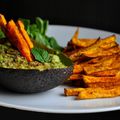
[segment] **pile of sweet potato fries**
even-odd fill
[[[120,47],[118,43],[116,41],[116,35],[112,35],[104,38],[99,38],[101,37],[90,39],[86,38],[82,39],[83,38],[78,38],[79,32],[79,28],[78,28],[70,41],[68,43],[66,48],[65,46],[64,53],[73,61],[74,65],[74,68],[73,73],[70,77],[69,79],[74,85],[77,84],[77,86],[73,88],[65,88],[64,90],[64,94],[67,96],[77,96],[76,99],[85,99],[102,98],[106,98],[111,97],[120,96]]]

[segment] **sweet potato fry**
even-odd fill
[[[100,47],[104,49],[108,49],[117,45],[116,40],[116,36],[114,34],[101,40]]]
[[[92,39],[88,38],[79,38],[81,39],[77,39],[73,44],[74,44],[79,47],[85,48],[90,46],[96,42],[97,40],[97,38],[90,38]]]
[[[76,73],[74,74],[79,73],[83,72],[85,66],[88,66],[90,63],[90,65],[94,64],[98,62],[99,58],[96,58],[89,60],[91,58],[84,56],[80,56],[83,57],[78,59],[81,59],[77,62],[75,63],[77,64],[74,64],[73,74]],[[83,61],[82,62],[82,60],[83,60]],[[79,64],[79,62],[80,62],[80,63]]]
[[[83,47],[87,47],[93,44],[98,40],[96,39],[92,38],[94,39],[90,39],[84,38],[78,39],[79,31],[79,27],[74,34],[74,36],[72,38],[72,44],[81,48],[81,47],[85,48]]]
[[[85,89],[86,88],[65,88],[64,90],[64,94],[67,96],[74,96],[78,95],[81,91]]]
[[[6,36],[6,38],[7,36],[14,47],[16,46],[14,45],[16,41],[12,40],[13,39],[11,35],[9,33],[6,27],[7,23],[6,19],[5,19],[4,15],[0,14],[0,26],[2,30]]]
[[[83,74],[72,74],[69,78],[69,80],[79,80],[83,78],[82,75]]]
[[[84,72],[91,72],[92,68],[91,70],[89,66],[93,67],[93,66],[101,64],[100,62],[99,64],[99,60],[101,60],[102,63],[103,59],[102,61],[103,58],[99,57],[89,60],[90,59],[86,57],[84,60],[85,62],[80,61],[82,62],[78,64],[74,64],[73,74],[79,73],[83,72],[84,68],[84,67],[88,70]],[[85,61],[85,59],[86,59],[86,60]]]
[[[117,76],[111,77],[97,77],[93,76],[83,75],[83,80],[85,84],[90,83],[102,83],[107,84],[105,83],[112,82],[110,83],[114,82],[113,83],[120,81],[120,78],[115,77]]]
[[[79,29],[78,27],[74,34],[72,38],[73,40],[73,38],[78,39],[79,33]]]
[[[80,64],[76,65],[78,64],[74,65],[73,73],[76,74],[74,73],[79,73],[83,71],[83,69],[82,64]]]
[[[5,27],[7,23],[6,19],[5,19],[4,15],[0,14],[0,25],[1,27]]]
[[[75,50],[69,54],[67,52],[67,56],[73,61],[76,61],[77,60],[82,56],[80,48],[79,50],[77,50],[79,49]]]
[[[108,98],[113,97],[120,96],[120,87],[118,86],[119,87],[115,87],[110,89],[96,88],[88,88],[81,91],[78,95],[76,99],[88,99],[103,98]]]
[[[115,41],[116,40],[116,36],[114,35],[111,36],[106,38],[105,38],[101,40],[102,39],[96,40],[98,41],[94,44],[88,47],[81,50],[81,53],[85,55],[85,56],[92,57],[96,57],[100,56],[111,55],[115,53],[118,53],[120,50],[120,49],[118,45]]]
[[[119,69],[120,67],[120,63],[119,65],[120,61],[120,56],[119,58],[120,55],[119,54],[115,54],[111,56],[107,56],[99,58],[99,62],[95,64],[89,64],[83,67],[84,70],[86,74],[91,74],[95,72],[107,70],[114,69]]]
[[[90,51],[82,52],[81,50],[81,54],[82,54],[89,57],[93,57],[106,56],[115,54],[120,52],[120,48],[117,44],[116,46],[110,48],[106,50],[104,49],[100,49],[102,48],[97,47],[97,49],[92,50],[94,51]]]
[[[113,88],[119,86],[120,86],[120,81],[115,82],[117,81],[113,82],[101,82],[91,83],[87,83],[86,82],[85,87],[90,88],[100,88],[98,87],[108,89],[110,88]]]
[[[13,40],[14,41],[14,45],[18,48],[21,53],[28,61],[32,61],[33,59],[29,48],[25,40],[19,31],[14,21],[12,20],[10,20],[6,26],[7,30],[8,30],[9,34],[12,38],[11,41]]]
[[[93,39],[91,38],[92,39],[83,38],[77,39],[73,38],[72,41],[73,44],[81,48],[85,48],[90,46],[96,42],[98,40],[94,38]]]
[[[100,71],[89,74],[89,75],[94,76],[96,76],[101,77],[99,76],[104,77],[111,77],[116,75],[120,70],[120,69],[112,69],[108,70]]]
[[[32,49],[34,47],[32,42],[26,30],[25,29],[24,25],[21,20],[18,20],[17,23],[18,28],[24,38],[30,49]]]
[[[65,53],[73,62],[80,61],[78,62],[83,62],[84,60],[84,62],[90,59],[91,58],[86,56],[82,54],[81,53],[81,49],[76,49],[70,52]]]

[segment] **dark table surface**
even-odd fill
[[[36,112],[24,111],[11,108],[1,107],[0,108],[0,119],[2,118],[6,119],[4,118],[9,118],[9,119],[13,118],[18,119],[18,118],[22,120],[23,118],[32,119],[37,120],[35,119],[43,120],[47,119],[48,120],[57,120],[62,119],[60,120],[65,119],[72,119],[79,120],[77,119],[84,120],[104,120],[109,119],[107,120],[112,119],[118,119],[120,115],[120,111],[119,110],[115,111],[107,112],[93,113],[85,114],[87,113],[83,114],[60,114],[46,113]]]
[[[42,1],[38,0],[32,1],[34,0],[16,0],[18,1],[10,0],[0,0],[0,12],[2,12],[7,18],[8,19],[12,18],[16,19],[20,17],[29,18],[32,20],[37,16],[39,16],[46,19],[50,19],[49,20],[51,24],[56,24],[73,25],[89,27],[106,30],[118,33],[120,33],[120,17],[119,10],[120,12],[119,0],[73,0],[75,1],[70,0],[68,3],[68,0],[44,0]],[[68,119],[66,118],[75,119],[87,120],[94,119],[102,120],[111,119],[117,119],[120,115],[120,111],[118,110],[114,111],[97,113],[83,114],[57,114],[45,113],[31,112],[14,109],[12,108],[0,107],[0,119],[9,117],[9,119],[12,118],[21,119],[25,118],[32,119],[41,119],[39,120],[46,119]]]

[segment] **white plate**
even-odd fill
[[[101,99],[83,100],[75,100],[74,97],[65,97],[63,93],[66,86],[61,86],[55,88],[48,91],[42,93],[32,94],[23,94],[13,93],[0,88],[0,105],[2,106],[14,108],[24,110],[40,112],[55,113],[87,113],[100,112],[116,110],[120,109],[120,97],[110,98]],[[52,25],[49,27],[48,34],[50,36],[55,36],[55,37],[58,41],[60,45],[65,46],[66,46],[67,42],[70,40],[74,33],[77,27],[62,26]],[[113,34],[114,33],[104,31],[86,28],[80,27],[80,36],[78,37],[85,38],[95,38],[100,36],[101,37],[105,37]],[[120,37],[117,33],[117,41],[120,43],[119,39]]]

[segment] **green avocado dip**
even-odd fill
[[[5,44],[0,44],[0,67],[5,68],[20,69],[37,69],[41,71],[44,70],[54,68],[52,69],[57,68],[65,68],[66,66],[60,61],[59,56],[52,54],[50,54],[50,62],[40,63],[42,62],[35,61],[29,62],[24,58],[26,57],[21,56],[20,52],[17,50],[13,48],[12,47],[10,43],[8,42],[3,43]]]

